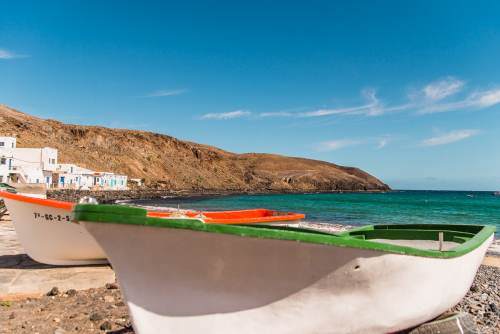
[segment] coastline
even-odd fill
[[[85,196],[95,197],[101,204],[111,204],[117,201],[151,200],[163,199],[168,198],[185,200],[194,199],[202,199],[218,197],[251,195],[271,195],[316,194],[329,194],[352,193],[368,194],[373,193],[384,193],[393,191],[391,190],[371,190],[361,191],[357,190],[321,191],[310,192],[298,191],[276,191],[272,190],[252,191],[225,191],[203,190],[169,190],[149,188],[137,188],[139,189],[119,190],[81,190],[69,189],[47,190],[47,198],[57,200],[71,202],[78,202],[79,199]]]

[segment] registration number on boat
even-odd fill
[[[34,212],[34,217],[36,220],[55,221],[63,221],[70,222],[71,220],[70,216],[69,215],[65,215],[45,214],[37,212]]]

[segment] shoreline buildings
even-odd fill
[[[128,177],[125,175],[116,174],[111,172],[97,172],[72,164],[58,164],[58,153],[57,149],[48,147],[40,148],[17,148],[16,137],[0,137],[0,182],[14,184],[18,183],[29,184],[45,184],[46,188],[59,189],[84,189],[107,190],[124,190],[128,189],[127,185]]]

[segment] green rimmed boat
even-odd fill
[[[130,310],[135,330],[139,333],[256,333],[390,333],[409,328],[434,318],[459,302],[468,290],[488,247],[494,236],[494,227],[471,225],[384,225],[368,226],[335,235],[317,231],[279,226],[210,225],[196,219],[148,218],[145,210],[131,207],[98,205],[78,205],[73,212],[75,217],[104,249],[117,274]]]

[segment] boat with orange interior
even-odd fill
[[[72,211],[76,203],[31,197],[4,191],[0,191],[0,196],[9,212],[19,240],[29,256],[38,262],[55,265],[81,265],[107,263],[107,258],[105,252],[82,226],[73,222]],[[149,211],[148,216],[158,218],[170,218],[175,217],[200,220],[207,224],[290,224],[297,223],[304,218],[304,214],[283,212],[265,209],[207,212],[199,212],[187,210],[159,211]]]

